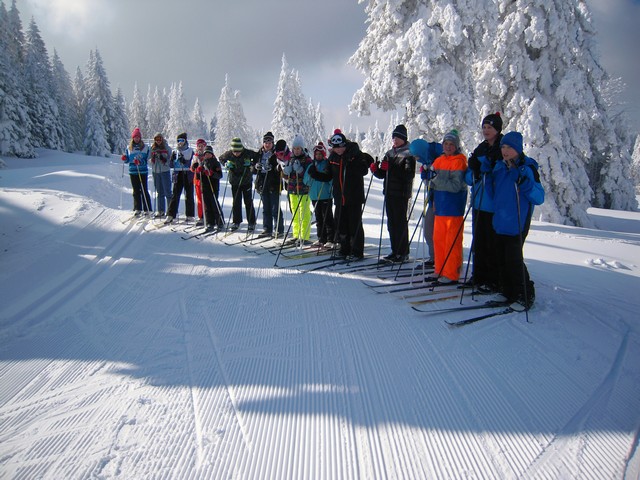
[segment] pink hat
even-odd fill
[[[203,139],[199,139],[196,141],[196,145],[200,145],[202,144],[206,145],[206,141]]]
[[[135,138],[136,136],[141,137],[142,137],[140,129],[137,126],[133,131],[131,135],[131,138]]]

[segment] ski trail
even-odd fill
[[[586,442],[585,423],[594,418],[599,418],[606,412],[606,407],[624,364],[624,359],[627,352],[629,340],[629,330],[623,334],[621,343],[609,370],[602,381],[583,405],[569,420],[562,428],[557,431],[554,437],[524,473],[533,478],[550,475],[555,476],[575,473],[575,467],[581,463],[576,461],[576,457],[579,453],[576,445],[576,432],[580,432],[580,443]],[[566,468],[559,471],[560,466],[554,461],[558,458],[563,458],[561,465]],[[606,458],[608,452],[601,452]]]

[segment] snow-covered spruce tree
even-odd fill
[[[322,112],[320,104],[318,103],[313,113],[314,129],[316,140],[316,145],[318,141],[322,141],[326,144],[325,137],[327,137],[329,132],[325,131],[324,120],[324,116]]]
[[[476,62],[478,103],[484,115],[501,105],[506,129],[522,131],[525,139],[527,153],[540,163],[541,176],[547,192],[545,203],[540,209],[543,219],[559,223],[573,223],[584,226],[592,224],[586,212],[593,200],[596,204],[624,206],[630,203],[621,199],[629,195],[629,188],[617,172],[624,164],[617,139],[600,93],[607,78],[597,58],[595,35],[586,3],[582,0],[499,0],[498,27],[492,38],[492,46],[483,55],[482,62]]]
[[[168,136],[166,130],[166,125],[167,121],[166,114],[168,110],[168,99],[165,91],[160,91],[158,87],[156,86],[152,94],[151,90],[151,86],[149,85],[147,93],[147,117],[148,133],[150,136],[161,132],[169,141],[173,140]]]
[[[84,152],[88,155],[109,157],[111,153],[111,148],[107,141],[107,133],[104,124],[103,116],[100,111],[98,99],[94,97],[87,97],[86,101],[84,139],[83,144]]]
[[[309,112],[308,103],[302,93],[298,72],[294,70],[289,70],[285,55],[283,53],[282,63],[274,106],[271,129],[277,139],[281,138],[291,143],[296,134],[302,135],[308,147],[315,134],[314,124]]]
[[[177,135],[183,132],[187,132],[189,140],[193,138],[191,134],[188,131],[189,124],[186,109],[186,102],[183,90],[182,82],[181,81],[176,85],[174,82],[171,86],[169,94],[169,115],[167,125],[167,136],[170,142],[175,142]]]
[[[127,112],[128,114],[128,123],[133,128],[140,128],[145,138],[149,138],[155,133],[150,130],[148,123],[148,115],[146,102],[139,90],[137,82],[135,81],[132,99]]]
[[[375,158],[381,159],[388,148],[385,148],[385,146],[382,133],[379,128],[378,121],[376,121],[374,127],[370,126],[361,145],[361,149]]]
[[[189,130],[192,137],[197,139],[198,138],[208,139],[208,130],[207,125],[198,99],[197,97],[190,117],[190,125]]]
[[[4,3],[0,0],[0,155],[8,155],[29,158],[35,157],[35,151],[30,137],[31,124],[27,110],[22,79],[22,46],[19,42],[23,39],[19,15],[10,16],[6,9]],[[12,25],[11,18],[18,21],[18,25]],[[12,10],[16,8],[14,2]]]
[[[24,60],[25,99],[31,121],[31,133],[33,141],[36,145],[55,150],[63,148],[63,131],[58,107],[53,89],[52,69],[44,42],[34,19],[32,19],[26,34]]]
[[[58,55],[54,48],[54,53],[52,59],[52,92],[58,106],[60,124],[62,131],[62,136],[61,138],[64,150],[70,152],[77,151],[82,149],[82,126],[79,120],[76,105],[76,98],[70,77]]]
[[[228,75],[225,75],[225,84],[221,90],[215,116],[217,120],[214,148],[216,152],[221,153],[227,151],[230,147],[231,140],[235,137],[240,137],[245,146],[251,148],[256,146],[252,144],[253,137],[252,133],[248,126],[240,100],[239,92],[232,89],[229,84]]]
[[[121,89],[118,86],[114,100],[114,117],[112,127],[113,135],[117,140],[114,148],[116,153],[124,153],[129,141],[131,133],[130,125],[128,119],[126,109],[126,101]],[[152,136],[153,134],[143,130],[143,135],[148,138]]]
[[[86,128],[86,122],[87,98],[85,88],[85,81],[83,73],[79,66],[76,68],[76,72],[72,86],[75,98],[75,108],[77,119],[78,119],[80,140],[79,149],[83,150],[84,140],[84,136]]]
[[[117,153],[120,140],[117,136],[119,134],[113,130],[114,120],[115,115],[113,98],[110,87],[110,83],[107,76],[100,53],[97,49],[90,52],[89,58],[86,69],[85,83],[87,102],[87,108],[91,103],[91,107],[101,118],[103,127],[106,135],[105,139],[112,153]],[[101,139],[95,139],[95,145],[102,145]]]
[[[349,61],[366,75],[364,84],[353,96],[350,110],[369,115],[371,103],[386,111],[404,109],[405,124],[409,130],[430,140],[438,140],[454,127],[460,131],[462,143],[466,149],[476,145],[478,115],[474,102],[474,84],[471,66],[487,34],[486,28],[492,13],[487,9],[494,2],[487,0],[368,0],[366,10],[369,24],[366,35]],[[483,21],[477,21],[480,14]]]
[[[209,123],[208,132],[208,137],[210,140],[211,145],[216,143],[217,119],[217,116],[214,114],[211,119]]]
[[[632,178],[635,185],[636,192],[640,195],[640,133],[636,138],[632,156]]]

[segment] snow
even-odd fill
[[[117,157],[100,158],[41,150],[37,159],[3,158],[8,167],[0,171],[0,281],[0,478],[94,479],[259,478],[637,478],[640,473],[640,344],[639,305],[640,213],[590,209],[594,229],[534,222],[524,250],[538,298],[527,323],[524,314],[505,315],[455,329],[442,322],[468,314],[416,313],[401,296],[368,288],[360,280],[375,281],[371,273],[343,274],[328,269],[305,273],[291,266],[295,261],[276,258],[259,247],[229,246],[214,238],[184,241],[168,228],[145,231],[145,225],[120,221],[130,215],[130,184]],[[382,201],[380,182],[374,180],[365,213],[366,241],[377,249]],[[466,227],[465,248],[471,238]]]

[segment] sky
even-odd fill
[[[55,48],[72,78],[78,65],[84,69],[91,48],[100,50],[112,87],[119,86],[130,102],[135,80],[145,95],[148,85],[170,88],[172,82],[182,81],[189,111],[198,98],[208,120],[213,114],[227,73],[231,87],[241,92],[241,100],[249,126],[262,130],[269,128],[283,53],[289,65],[300,73],[303,93],[323,110],[326,130],[359,126],[362,132],[377,119],[384,130],[390,121],[390,114],[376,111],[369,117],[350,116],[348,108],[353,93],[362,85],[364,76],[347,62],[366,33],[365,3],[358,4],[356,0],[281,0],[274,2],[251,0],[222,1],[188,0],[178,3],[166,0],[16,0],[25,28],[33,15],[51,54]],[[629,52],[640,46],[640,0],[588,0],[599,36],[603,65],[612,77],[621,77],[628,87],[624,97],[632,127],[640,131],[640,62],[631,60]]]

